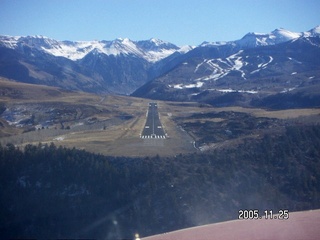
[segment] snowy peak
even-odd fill
[[[37,35],[32,37],[30,36],[23,37],[19,36],[0,36],[0,41],[1,45],[12,49],[16,48],[20,45],[32,46],[36,46],[36,47],[44,45],[48,46],[52,44],[55,44],[54,40],[41,36]]]
[[[316,27],[312,29],[307,32],[304,32],[304,36],[309,37],[320,37],[320,25],[316,26]]]
[[[13,49],[17,47],[17,43],[20,38],[22,37],[18,36],[8,36],[4,35],[6,36],[0,36],[0,46]]]
[[[76,60],[81,59],[85,56],[90,52],[96,49],[100,51],[102,51],[102,47],[100,43],[97,41],[86,42],[86,41],[79,42],[63,41],[64,42],[59,42],[56,46],[47,48],[48,47],[43,46],[42,49],[46,52],[55,56],[64,57],[75,61]]]
[[[238,45],[243,46],[248,46],[253,47],[262,46],[273,45],[293,40],[297,39],[301,37],[319,37],[320,35],[320,26],[316,26],[316,27],[306,32],[294,32],[281,28],[276,29],[270,33],[269,34],[257,33],[249,33],[242,38],[241,40],[235,41]]]
[[[124,55],[136,55],[141,57],[145,54],[138,48],[134,42],[127,38],[121,39],[123,38],[117,38],[116,40],[107,42],[107,40],[104,45],[102,42],[102,52],[107,55],[113,55],[115,56],[123,54]]]
[[[311,32],[315,35],[319,36],[320,34],[320,25],[317,26],[310,31]]]
[[[12,49],[21,50],[25,47],[30,47],[28,48],[39,50],[51,54],[55,56],[62,56],[70,59],[75,60],[84,55],[84,49],[90,44],[82,44],[85,46],[79,47],[75,42],[67,41],[59,41],[43,36],[35,35],[37,36],[30,36],[22,37],[18,36],[14,37],[10,36],[0,36],[0,45]]]
[[[30,46],[38,46],[51,47],[53,45],[59,44],[59,42],[53,39],[51,39],[45,36],[39,35],[34,35],[36,36],[31,36],[23,37],[19,38],[19,41],[24,43]]]
[[[275,29],[274,32],[273,30],[269,36],[270,39],[274,40],[274,42],[275,44],[288,41],[301,37],[303,35],[300,33],[292,32],[282,28],[278,28],[280,29]]]
[[[150,62],[156,62],[174,53],[175,52],[180,50],[180,48],[173,44],[168,42],[153,38],[149,40],[137,41],[132,41],[127,38],[123,39],[117,39],[111,42],[111,44],[104,47],[105,53],[108,55],[117,55],[124,54],[128,55],[132,54],[140,57]]]
[[[152,62],[156,62],[176,52],[181,50],[181,48],[171,43],[154,38],[152,38],[148,40],[138,41],[136,43],[137,47],[142,50],[145,54],[144,58],[148,59],[148,61]]]
[[[232,42],[221,41],[213,42],[203,41],[205,42],[203,42],[198,46],[203,47],[208,47],[215,46],[220,47],[218,46],[226,45],[232,43]]]
[[[302,36],[302,33],[298,33],[289,31],[282,28],[278,28],[280,29],[276,29],[270,33],[267,34],[263,33],[249,33],[245,35],[242,39],[235,41],[236,44],[241,47],[248,48],[254,47],[263,46],[273,45],[296,39]]]
[[[137,46],[145,51],[155,51],[172,50],[179,50],[179,47],[171,43],[160,40],[158,39],[152,38],[149,40],[140,41],[136,42]]]
[[[268,35],[267,34],[257,33],[252,32],[247,34],[241,39],[234,42],[241,47],[245,47],[247,48],[259,46],[267,45],[266,40],[268,37]]]

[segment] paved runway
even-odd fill
[[[166,135],[164,131],[159,117],[157,103],[149,103],[149,108],[148,108],[146,124],[145,125],[141,135],[141,138],[146,139],[165,139],[166,137]]]

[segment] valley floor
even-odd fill
[[[84,93],[66,91],[56,88],[11,82],[2,79],[0,83],[2,87],[0,129],[0,142],[3,146],[9,142],[22,147],[28,144],[48,143],[53,142],[57,145],[72,147],[106,155],[119,156],[169,156],[200,151],[206,151],[221,147],[225,147],[237,145],[247,139],[259,139],[267,132],[279,133],[287,125],[316,124],[320,123],[320,109],[299,109],[272,111],[256,108],[229,107],[221,108],[215,108],[209,105],[201,105],[197,103],[186,103],[158,101],[159,114],[164,130],[167,135],[167,139],[144,139],[140,137],[146,122],[146,115],[150,100],[123,96],[100,96]]]

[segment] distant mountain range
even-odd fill
[[[186,46],[182,48],[170,43],[155,39],[134,42],[128,39],[117,39],[113,41],[59,41],[42,36],[13,37],[9,36],[0,36],[0,76],[19,81],[24,82],[57,86],[70,89],[101,93],[115,93],[128,94],[149,80],[149,70],[154,63],[173,54],[180,55],[193,48]]]
[[[149,62],[155,62],[164,58],[181,49],[174,44],[153,38],[149,40],[134,42],[127,38],[123,39],[119,38],[112,41],[74,41],[76,42],[68,41],[59,41],[43,36],[12,37],[8,36],[0,36],[1,46],[17,50],[21,50],[25,47],[29,47],[52,55],[58,57],[63,57],[75,61],[82,59],[91,53],[96,54],[104,54],[108,56],[113,55],[113,56],[126,55],[134,55],[137,57],[142,58]]]
[[[240,40],[225,42],[204,42],[196,47],[189,46],[179,47],[171,43],[156,39],[141,41],[132,41],[128,39],[118,39],[111,41],[59,41],[42,36],[15,37],[11,36],[0,36],[0,76],[17,81],[38,84],[57,86],[68,89],[99,93],[131,94],[135,96],[169,100],[188,100],[205,102],[215,105],[228,105],[229,99],[232,103],[239,102],[243,105],[260,104],[262,98],[272,95],[288,92],[294,93],[298,90],[313,85],[318,85],[320,74],[320,25],[309,31],[298,33],[282,29],[277,29],[268,34],[258,33],[248,33]]]

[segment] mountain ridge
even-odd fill
[[[314,93],[311,89],[319,89],[320,65],[320,37],[315,37],[303,36],[296,39],[277,44],[267,46],[253,47],[239,50],[231,45],[213,46],[203,46],[195,49],[184,55],[184,59],[174,66],[165,74],[147,83],[139,89],[134,92],[132,96],[166,100],[181,101],[193,101],[209,103],[215,106],[228,106],[232,105],[251,106],[256,100],[267,97],[271,101],[270,96],[274,94],[281,94],[276,99],[284,98],[288,103],[281,103],[277,106],[273,104],[278,101],[271,100],[273,108],[282,108],[303,106],[308,107],[313,107],[320,106],[319,98]],[[289,103],[290,101],[295,102],[296,92],[305,95],[311,95],[295,105]],[[272,106],[268,102],[262,101],[258,102],[265,102],[259,107]],[[285,97],[281,95],[291,95]],[[311,103],[311,99],[316,102]],[[299,89],[303,89],[302,93]]]
[[[75,41],[65,40],[61,41],[41,35],[27,36],[18,36],[0,35],[0,44],[13,49],[18,47],[22,44],[37,46],[38,44],[38,49],[41,49],[55,56],[60,56],[68,58],[72,60],[77,60],[81,59],[90,52],[95,49],[99,49],[107,55],[115,55],[129,53],[135,53],[139,55],[147,55],[140,52],[145,51],[151,55],[159,51],[163,53],[162,55],[155,58],[145,56],[145,59],[154,62],[162,59],[179,50],[183,49],[184,53],[194,48],[190,45],[187,45],[179,47],[175,44],[154,38],[147,40],[132,41],[128,38],[117,38],[114,40]],[[278,28],[269,33],[262,33],[250,32],[246,34],[240,39],[231,41],[209,42],[204,42],[197,46],[219,46],[227,44],[234,44],[243,47],[251,47],[271,45],[277,44],[299,38],[300,37],[311,37],[320,36],[320,25],[319,25],[305,32],[293,32],[282,28]],[[83,53],[78,55],[70,54],[73,51],[79,51]],[[125,45],[127,48],[123,49]],[[72,48],[73,45],[76,48]]]
[[[41,50],[58,57],[64,57],[74,61],[80,60],[92,51],[97,50],[107,55],[112,55],[116,56],[121,54],[128,55],[132,54],[137,55],[151,62],[155,62],[164,58],[176,51],[180,50],[180,47],[168,42],[153,38],[149,39],[149,40],[133,41],[127,38],[120,38],[110,41],[105,40],[83,41],[72,41],[68,40],[60,41],[41,35],[37,35],[33,36],[0,36],[0,42],[2,45],[12,49],[19,49],[21,46],[26,45]],[[192,48],[189,46],[183,46],[184,51]]]

